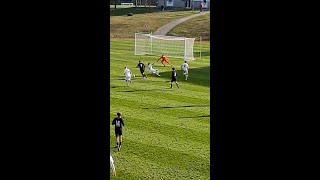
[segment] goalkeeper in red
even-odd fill
[[[157,61],[161,60],[161,62],[164,66],[165,67],[164,61],[165,62],[171,66],[172,66],[169,60],[170,59],[163,55],[155,62],[159,62]],[[153,64],[154,64],[154,63],[153,62]]]

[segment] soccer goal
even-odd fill
[[[194,55],[194,44],[195,38],[176,37],[174,36],[156,35],[140,33],[135,33],[135,55],[154,55],[159,56],[163,55],[169,57],[183,58],[183,59],[187,61],[191,60],[195,60]]]

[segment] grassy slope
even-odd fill
[[[177,36],[188,37],[197,37],[202,36],[202,39],[205,40],[210,40],[210,13],[208,14],[191,19],[185,22],[178,25],[170,31],[167,35]]]
[[[129,40],[125,41],[111,40],[110,78],[110,100],[111,104],[110,115],[110,123],[115,116],[116,112],[121,111],[125,122],[124,135],[124,142],[122,150],[118,152],[113,147],[115,144],[114,131],[112,126],[110,130],[110,145],[111,143],[110,151],[114,157],[117,168],[118,177],[113,179],[210,179],[210,108],[209,104],[210,98],[210,70],[209,53],[200,60],[190,62],[190,76],[188,81],[185,81],[179,67],[182,63],[181,59],[171,59],[172,64],[178,68],[178,78],[181,88],[178,90],[175,85],[173,90],[169,90],[169,84],[171,67],[161,67],[160,64],[155,64],[155,68],[160,70],[161,78],[149,76],[147,79],[142,79],[138,69],[134,68],[140,59],[145,63],[154,61],[159,57],[145,56],[133,56],[134,40]],[[137,77],[133,79],[133,83],[127,88],[124,81],[123,70],[124,65],[129,67]],[[202,47],[204,51],[208,51],[211,45],[207,42]]]
[[[111,14],[110,19],[110,35],[112,39],[112,37],[123,38],[134,38],[134,33],[139,32],[155,32],[159,28],[169,22],[176,19],[191,15],[195,13],[190,10],[183,10],[170,12],[168,11],[162,12],[155,8],[136,8],[124,8],[110,11]],[[135,15],[131,16],[126,16],[130,11]],[[147,25],[147,27],[144,26]]]
[[[134,38],[134,32],[155,32],[158,28],[171,21],[180,18],[191,15],[198,12],[191,13],[193,12],[189,10],[169,12],[161,12],[156,8],[145,8],[141,7],[137,8],[129,8],[120,8],[116,10],[111,10],[110,25],[110,34],[112,38]],[[210,40],[210,14],[206,14],[206,15],[194,18],[187,21],[178,25],[169,32],[168,35],[176,36],[193,37],[197,37],[202,36],[202,40]],[[127,16],[128,12],[132,12],[135,16]],[[147,27],[144,26],[147,25]]]

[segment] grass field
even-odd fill
[[[169,89],[170,85],[171,68],[162,66],[159,62],[155,64],[154,68],[159,69],[161,77],[152,77],[146,67],[148,78],[143,79],[138,69],[135,67],[140,59],[146,64],[149,62],[153,62],[160,57],[150,56],[134,56],[134,39],[130,40],[111,39],[110,46],[111,57],[110,62],[110,124],[118,111],[122,112],[125,125],[123,132],[123,145],[120,153],[115,149],[114,127],[110,126],[110,151],[113,156],[117,170],[117,177],[113,177],[110,172],[111,179],[122,179],[126,180],[137,179],[194,179],[199,180],[210,179],[210,62],[210,42],[203,42],[202,47],[203,54],[201,60],[198,58],[194,61],[189,62],[190,68],[188,81],[185,81],[179,66],[183,63],[182,59],[178,59],[170,58],[171,62],[178,70],[178,81],[180,85],[180,90],[174,84],[173,89]],[[137,77],[133,78],[133,82],[128,88],[124,82],[123,68],[126,66],[130,68]]]

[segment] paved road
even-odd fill
[[[200,16],[210,13],[210,11],[205,11],[203,12],[189,16],[179,19],[172,21],[166,24],[158,29],[152,34],[155,35],[165,35],[172,29],[177,25],[187,20]]]

